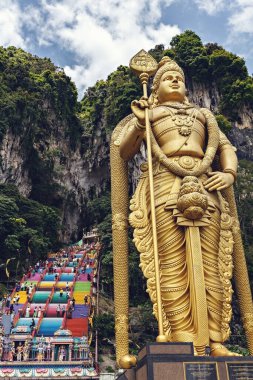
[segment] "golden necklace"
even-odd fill
[[[196,120],[197,115],[198,111],[195,107],[189,116],[189,114],[187,114],[187,109],[194,108],[191,106],[184,106],[183,104],[179,103],[174,103],[167,105],[163,105],[163,107],[170,108],[176,108],[175,114],[171,112],[171,118],[174,123],[178,128],[178,131],[180,135],[185,136],[185,137],[190,135],[191,133]]]

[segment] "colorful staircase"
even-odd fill
[[[14,289],[11,295],[13,303],[16,296],[19,295],[19,301],[14,306],[15,316],[13,322],[14,326],[13,333],[31,334],[34,340],[40,337],[53,337],[58,330],[63,329],[67,329],[71,331],[73,337],[81,339],[85,337],[90,341],[89,321],[91,321],[93,315],[91,315],[92,283],[93,278],[96,271],[96,263],[91,256],[96,257],[94,251],[93,247],[86,246],[86,250],[75,251],[69,252],[67,257],[51,256],[48,260],[49,264],[45,267],[37,268],[37,273],[33,270],[32,275],[24,276],[20,284],[21,288],[17,293]],[[35,308],[41,309],[40,317],[33,317]],[[28,296],[26,288],[33,285],[32,293]],[[71,305],[70,300],[74,301],[75,306],[70,311]],[[26,308],[30,306],[29,317],[27,317]],[[35,323],[35,328],[31,328],[33,319]],[[63,304],[65,307],[65,312],[61,312]],[[56,311],[59,306],[60,313]],[[68,284],[68,295],[66,287]],[[85,304],[85,297],[87,297],[87,301]]]

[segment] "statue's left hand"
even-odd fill
[[[203,184],[205,189],[209,191],[220,190],[226,189],[234,183],[234,176],[230,173],[225,173],[217,171],[215,172],[206,173],[211,177],[206,181]]]

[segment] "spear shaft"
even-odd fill
[[[156,223],[155,202],[154,190],[152,162],[151,143],[150,124],[148,108],[146,106],[145,111],[145,120],[146,132],[147,152],[148,163],[149,183],[150,197],[151,215],[153,246],[154,255],[155,273],[156,290],[157,306],[158,328],[159,334],[156,338],[157,342],[167,342],[167,338],[164,332],[163,324],[162,305],[161,293],[160,280],[160,270],[158,250],[157,233]],[[148,96],[147,89],[147,84],[149,76],[148,73],[143,72],[145,73],[141,73],[139,77],[142,83],[143,87],[143,94],[146,100]]]

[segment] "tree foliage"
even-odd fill
[[[132,73],[128,67],[120,66],[116,71],[109,75],[106,81],[98,81],[94,86],[89,88],[85,93],[81,103],[81,109],[79,116],[82,126],[82,142],[83,150],[87,152],[93,148],[89,145],[90,137],[94,136],[98,128],[103,136],[110,134],[120,120],[131,113],[130,106],[131,101],[137,98],[141,97],[141,87],[138,78]]]
[[[231,120],[236,120],[240,109],[245,105],[253,106],[253,79],[248,74],[244,59],[227,51],[221,46],[215,43],[211,43],[204,45],[199,37],[192,31],[188,30],[183,33],[172,38],[171,47],[164,51],[164,55],[172,57],[184,70],[187,78],[199,82],[205,83],[209,86],[215,85],[219,91],[221,97],[221,101],[219,106],[220,112],[225,114],[225,116]]]
[[[56,249],[58,245],[59,213],[56,209],[40,204],[38,202],[30,200],[20,195],[17,189],[14,185],[2,185],[0,187],[0,211],[1,215],[0,222],[0,239],[1,261],[3,263],[9,258],[14,256],[19,256],[24,270],[27,265],[35,262],[38,258],[42,258],[52,249]],[[17,262],[10,262],[10,268],[14,268]]]
[[[37,141],[50,132],[51,126],[47,125],[47,106],[50,106],[58,119],[69,122],[69,130],[66,130],[66,134],[73,135],[77,122],[75,114],[77,107],[77,92],[75,87],[63,70],[57,67],[47,58],[41,59],[13,46],[6,49],[0,47],[0,111],[1,115],[0,136],[1,138],[9,127],[15,133],[21,133],[29,126],[29,130],[26,137],[27,142],[32,143]]]

